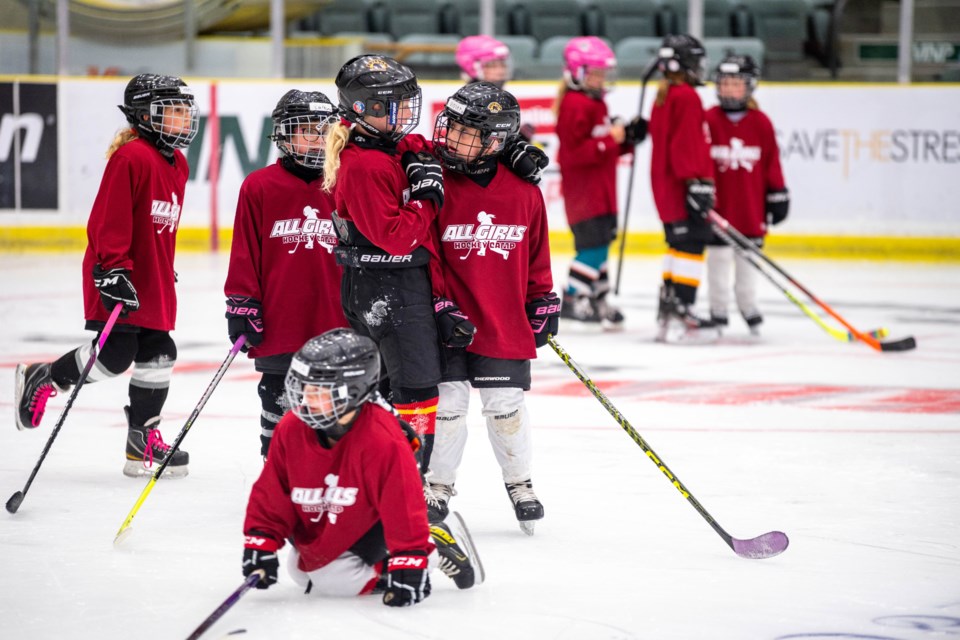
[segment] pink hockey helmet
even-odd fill
[[[568,81],[574,88],[584,90],[583,80],[587,70],[591,68],[607,70],[607,81],[612,80],[612,76],[617,64],[615,55],[609,46],[601,39],[595,36],[573,37],[567,44],[564,50],[565,72]]]
[[[506,44],[490,36],[483,35],[465,37],[458,43],[455,54],[456,60],[462,71],[464,81],[484,80],[495,84],[501,87],[506,80],[510,79],[512,68],[509,48]],[[502,77],[486,77],[485,66],[496,61],[502,62],[506,73],[501,73]]]

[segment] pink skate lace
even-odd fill
[[[148,433],[147,441],[144,453],[144,465],[147,469],[152,466],[154,458],[153,452],[155,447],[165,455],[170,450],[170,446],[164,442],[158,429],[151,429]]]
[[[52,384],[45,384],[38,387],[35,393],[30,406],[33,412],[30,424],[34,427],[38,427],[44,414],[46,405],[49,398],[57,395],[57,391]]]

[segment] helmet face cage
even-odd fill
[[[758,83],[760,73],[759,69],[751,57],[747,56],[728,56],[717,66],[716,84],[717,96],[722,109],[726,111],[740,111],[745,110]],[[740,97],[724,95],[721,90],[721,83],[724,78],[741,78],[744,82],[745,88],[744,95]]]
[[[151,128],[158,135],[159,139],[168,146],[175,149],[185,148],[192,142],[198,131],[198,107],[193,101],[191,92],[189,99],[177,98],[165,98],[152,101],[149,107]]]
[[[284,118],[275,124],[273,138],[281,152],[292,159],[298,164],[305,167],[315,169],[322,169],[325,158],[325,150],[326,138],[329,128],[340,120],[336,115],[321,116],[307,115],[295,115]]]
[[[292,370],[288,372],[285,382],[287,401],[295,415],[313,429],[325,430],[336,426],[339,420],[353,409],[351,405],[349,390],[346,384],[334,381],[324,382],[306,381]]]
[[[519,108],[514,98],[491,83],[473,83],[463,88],[447,101],[444,110],[439,113],[434,126],[433,141],[442,162],[450,169],[460,172],[468,172],[487,160],[495,158],[500,154],[507,139],[519,131],[520,119]],[[496,143],[497,149],[492,151]]]

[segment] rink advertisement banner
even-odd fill
[[[955,106],[960,103],[960,86],[837,85],[761,85],[755,96],[774,123],[780,145],[784,173],[793,198],[789,220],[780,228],[785,233],[884,235],[960,235],[960,222],[949,205],[960,200],[960,133]],[[61,82],[61,151],[65,156],[59,181],[63,196],[57,224],[83,224],[96,193],[105,161],[104,152],[123,119],[116,107],[122,100],[124,81],[73,79]],[[290,88],[322,91],[336,101],[336,92],[331,82],[234,81],[217,84],[220,156],[217,225],[231,228],[238,190],[245,175],[277,159],[276,147],[268,138],[272,129],[270,114],[280,96]],[[210,226],[210,82],[192,81],[201,115],[201,131],[187,152],[191,169],[181,227]],[[555,160],[557,145],[552,104],[557,84],[524,82],[507,85],[520,101],[524,122],[535,126],[537,140]],[[649,187],[650,141],[640,145],[629,226],[632,231],[660,230]],[[436,82],[424,84],[423,112],[417,132],[430,136],[436,114],[460,83]],[[548,204],[551,229],[566,227],[559,174],[554,162],[541,185]],[[607,97],[610,113],[628,118],[636,113],[640,85],[623,83]],[[619,187],[621,207],[625,199],[631,156],[621,158]],[[700,89],[706,108],[716,104],[712,86]],[[643,115],[648,116],[656,91],[651,83]]]
[[[0,210],[49,210],[58,208],[57,85],[52,83],[0,82],[0,173]]]

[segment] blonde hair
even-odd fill
[[[688,84],[685,72],[670,72],[666,73],[659,83],[656,98],[656,104],[661,107],[666,99],[669,88],[673,85],[677,85]]]
[[[326,193],[331,193],[336,183],[338,173],[340,166],[340,153],[346,145],[349,139],[350,129],[341,123],[336,123],[328,133],[326,139],[324,165],[323,167],[324,177],[322,188]]]
[[[106,158],[109,160],[118,149],[129,142],[139,137],[139,135],[135,129],[127,127],[119,130],[106,151]]]
[[[561,80],[557,96],[552,106],[552,111],[555,116],[559,114],[560,105],[564,97],[568,91],[569,87],[566,80]]]
[[[759,110],[759,106],[757,101],[751,96],[748,100],[747,103],[747,109],[750,110],[750,109],[755,110]]]

